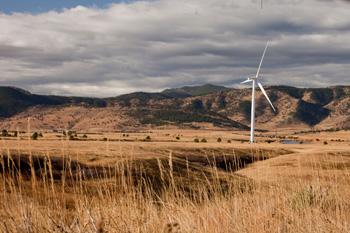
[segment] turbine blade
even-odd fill
[[[267,41],[266,46],[263,53],[259,66],[256,74],[256,77],[257,79],[260,73],[261,68],[265,55],[266,51],[268,47],[268,45],[269,41],[268,43]]]
[[[242,84],[249,83],[247,82],[251,82],[253,81],[248,79],[240,83]]]
[[[272,108],[276,113],[276,111],[274,107],[267,94],[265,90],[260,82],[258,82],[258,85],[261,90],[265,96]]]

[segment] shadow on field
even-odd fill
[[[101,171],[97,171],[103,168],[91,167],[74,160],[55,157],[32,156],[28,155],[11,155],[13,156],[3,155],[0,161],[1,163],[0,172],[1,174],[14,175],[21,175],[22,178],[26,180],[31,178],[34,173],[36,177],[44,177],[44,176],[52,178],[54,180],[61,180],[63,175],[67,178],[71,178],[79,173],[84,174],[84,179],[91,179],[97,176]]]
[[[89,165],[69,158],[21,155],[2,155],[0,161],[1,162],[0,171],[2,175],[16,179],[29,180],[35,176],[36,180],[49,181],[59,183],[64,181],[68,185],[83,182],[108,180],[121,187],[133,187],[144,192],[159,194],[166,190],[172,189],[180,190],[186,193],[203,192],[207,194],[213,193],[219,191],[223,193],[227,190],[234,184],[243,182],[246,189],[248,179],[234,174],[234,172],[258,160],[264,160],[269,158],[262,156],[258,158],[245,153],[237,155],[203,156],[186,156],[182,154],[167,157],[147,159],[138,159],[126,161],[121,161],[114,164],[102,165]]]
[[[233,172],[241,169],[254,162],[269,159],[268,155],[257,158],[247,154],[236,156],[218,155],[220,156],[199,156],[193,155],[189,156],[179,155],[175,155],[170,161],[169,158],[138,159],[116,163],[112,165],[89,165],[82,163],[70,158],[54,157],[47,157],[34,155],[32,156],[24,154],[20,155],[2,155],[0,159],[0,174],[20,174],[25,179],[29,179],[32,175],[32,171],[37,177],[50,176],[55,180],[61,180],[63,175],[67,178],[73,178],[80,174],[84,180],[91,179],[102,178],[108,175],[115,175],[119,173],[122,166],[124,169],[131,169],[133,175],[139,173],[152,174],[162,172],[172,171],[177,175],[185,175],[189,172],[198,171],[204,172],[213,169],[229,172]]]

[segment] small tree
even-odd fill
[[[151,141],[151,137],[148,135],[147,137],[146,135],[145,141]]]
[[[178,140],[180,140],[180,137],[178,136],[175,138]]]
[[[32,140],[37,140],[39,136],[40,135],[36,132],[34,132],[31,137]]]
[[[231,143],[231,140],[227,140],[227,143]]]
[[[5,128],[4,130],[3,128],[1,136],[6,137],[8,136],[8,132]]]
[[[199,111],[204,109],[203,102],[201,100],[197,99],[196,99],[192,101],[191,104],[191,109],[196,110],[194,111]]]
[[[219,138],[218,137],[217,142],[221,143],[219,142],[222,142],[222,140],[223,139]]]
[[[201,141],[202,143],[206,143],[207,141],[204,137]]]
[[[70,137],[71,136],[75,137],[74,136],[76,135],[75,132],[71,131],[68,131],[67,135]]]
[[[199,139],[197,138],[195,138],[194,141],[195,143],[199,143]]]

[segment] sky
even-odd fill
[[[5,0],[0,2],[0,85],[20,87],[35,93],[45,94],[108,97],[136,91],[156,92],[167,88],[210,83],[230,87],[244,87],[238,84],[255,73],[266,42],[270,43],[261,71],[263,85],[289,85],[303,87],[323,87],[337,85],[350,85],[350,32],[349,1],[333,0],[264,0],[264,8],[260,9],[260,0],[162,0],[140,1],[74,0]]]
[[[24,12],[29,13],[36,14],[54,10],[55,11],[60,11],[78,6],[82,6],[100,8],[106,8],[113,3],[128,2],[132,2],[127,0],[69,0],[2,0],[0,3],[0,11],[6,13]]]

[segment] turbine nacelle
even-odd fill
[[[259,79],[255,77],[248,77],[250,78],[246,78],[248,79],[240,83],[241,84],[243,84],[251,82],[254,80],[255,80]]]

